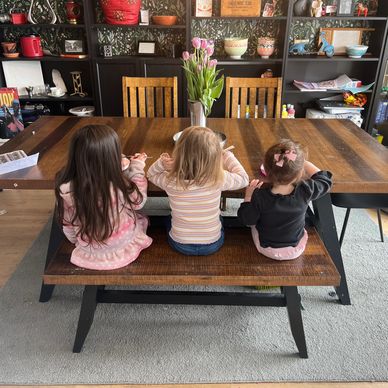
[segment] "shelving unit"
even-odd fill
[[[54,57],[45,57],[34,59],[23,58],[13,59],[1,58],[0,62],[8,60],[41,60],[45,80],[49,80],[51,68],[59,68],[70,91],[72,87],[70,71],[81,69],[83,85],[89,95],[83,99],[66,98],[28,99],[23,97],[22,101],[39,101],[55,106],[61,106],[60,112],[83,102],[95,105],[97,114],[122,116],[121,76],[178,76],[179,116],[187,115],[187,108],[183,102],[187,100],[184,74],[180,58],[173,58],[170,49],[172,45],[191,51],[190,43],[193,36],[215,40],[215,57],[224,76],[257,77],[270,67],[275,75],[283,77],[282,102],[295,104],[297,117],[304,117],[306,108],[313,107],[315,99],[337,94],[342,91],[324,91],[306,92],[296,89],[292,84],[294,79],[310,82],[332,79],[342,74],[362,80],[364,84],[375,82],[374,88],[366,92],[368,99],[364,117],[364,128],[370,132],[373,126],[373,120],[384,77],[385,64],[388,60],[388,49],[386,45],[388,18],[388,1],[380,1],[378,14],[373,16],[326,16],[319,18],[293,15],[293,0],[279,0],[275,17],[222,17],[219,13],[219,0],[213,0],[213,17],[197,17],[193,16],[194,0],[163,0],[155,1],[143,0],[143,6],[155,15],[163,9],[169,11],[178,9],[178,24],[173,26],[147,25],[113,25],[104,23],[98,0],[79,0],[83,7],[83,24],[72,25],[63,23],[59,24],[21,25],[0,24],[0,39],[11,31],[64,31],[69,34],[83,34],[88,50],[88,57],[82,59]],[[370,41],[368,54],[357,59],[340,56],[330,58],[315,55],[291,56],[288,52],[293,34],[304,28],[309,31],[308,39],[312,42],[315,38],[311,38],[312,30],[317,36],[317,26],[347,26],[375,28]],[[223,38],[240,35],[249,38],[248,52],[239,61],[226,57],[223,48]],[[257,38],[268,35],[276,38],[276,52],[268,59],[262,59],[256,54]],[[136,54],[137,40],[155,40],[159,48],[156,56],[140,56]],[[211,116],[224,117],[224,95],[214,105]],[[101,56],[100,45],[112,44],[114,56],[108,59]],[[5,85],[3,75],[0,73],[0,86]],[[263,8],[266,1],[262,1]]]

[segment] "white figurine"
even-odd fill
[[[310,11],[310,15],[313,17],[321,17],[322,15],[322,11],[323,1],[321,0],[314,0],[311,5]]]

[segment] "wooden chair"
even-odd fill
[[[123,101],[123,117],[178,117],[178,84],[177,77],[162,77],[158,78],[144,77],[124,77],[122,79]]]
[[[281,104],[282,82],[282,78],[248,78],[226,77],[226,101],[225,118],[247,118],[249,111],[249,118],[281,118]]]

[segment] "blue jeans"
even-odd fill
[[[168,241],[170,246],[177,251],[181,253],[186,255],[201,256],[208,255],[212,254],[216,252],[221,248],[224,243],[224,229],[222,226],[221,233],[221,237],[216,241],[212,243],[208,244],[186,244],[180,243],[175,241],[170,237],[169,232],[171,229],[171,216],[166,220],[168,235]]]

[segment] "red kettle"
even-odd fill
[[[40,57],[44,55],[43,53],[40,36],[32,34],[30,35],[22,36],[20,39],[20,43],[21,47],[22,55],[26,57]]]

